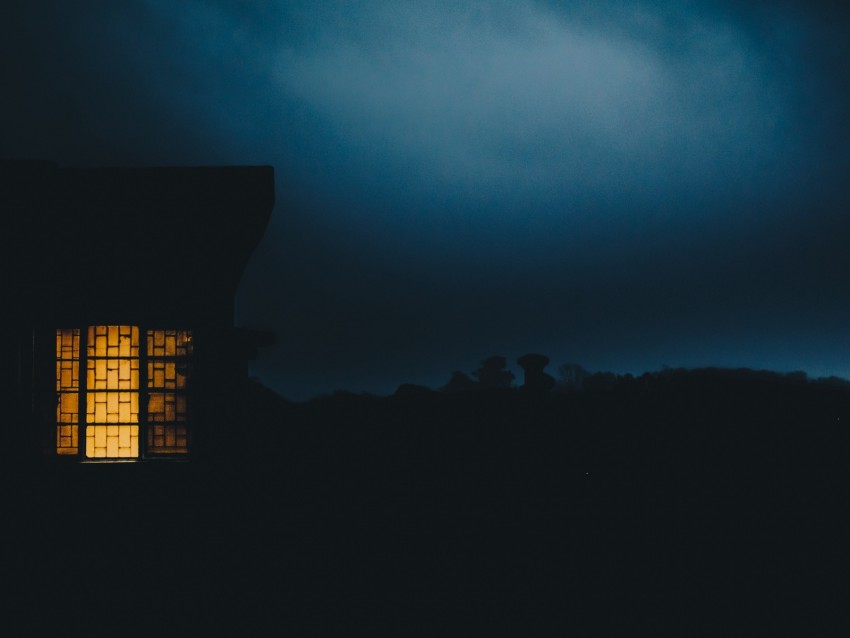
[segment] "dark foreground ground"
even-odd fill
[[[845,384],[808,382],[778,376],[705,371],[631,380],[591,392],[535,397],[514,391],[450,395],[413,390],[383,399],[342,394],[304,404],[289,404],[257,386],[246,388],[246,409],[227,455],[180,465],[98,465],[24,468],[14,476],[5,519],[7,635],[89,634],[350,636],[627,635],[722,636],[787,635],[846,635],[850,486],[847,458],[850,451],[850,392]]]

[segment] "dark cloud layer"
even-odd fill
[[[279,200],[267,235],[246,273],[239,297],[239,323],[274,328],[279,340],[256,364],[257,375],[287,396],[301,398],[336,388],[388,392],[403,380],[438,385],[455,369],[471,370],[485,355],[545,351],[555,362],[578,361],[587,367],[636,372],[662,365],[742,365],[850,376],[849,217],[847,192],[850,92],[850,21],[840,4],[692,2],[470,2],[265,3],[140,0],[133,2],[11,2],[0,8],[4,66],[0,156],[52,158],[66,165],[274,164]]]

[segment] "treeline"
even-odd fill
[[[577,614],[587,608],[588,588],[602,592],[600,609],[590,614],[593,628],[610,616],[618,625],[604,636],[632,632],[642,610],[657,602],[653,617],[698,617],[686,611],[689,596],[715,604],[717,591],[740,607],[749,605],[764,573],[782,596],[791,581],[809,589],[846,551],[847,451],[850,447],[850,383],[837,379],[808,380],[805,375],[725,369],[665,370],[635,376],[585,372],[564,366],[559,379],[517,382],[507,376],[502,360],[487,360],[468,379],[471,385],[438,389],[404,386],[388,398],[342,392],[301,403],[288,402],[253,380],[227,397],[233,427],[222,433],[215,457],[199,455],[189,464],[54,465],[17,482],[8,517],[13,547],[36,546],[38,550],[13,553],[10,582],[21,583],[28,622],[88,615],[90,600],[108,600],[104,614],[119,615],[128,596],[148,603],[153,591],[160,596],[150,629],[177,627],[190,635],[219,626],[216,610],[232,612],[240,628],[246,619],[278,628],[282,600],[305,613],[286,622],[295,635],[344,635],[351,622],[327,634],[313,632],[317,610],[351,607],[383,623],[388,609],[404,610],[394,632],[406,635],[408,618],[433,617],[447,596],[458,610],[474,604],[501,626],[492,601],[526,619],[541,617],[541,599],[557,614],[572,600]],[[546,374],[538,359],[523,359],[535,373]],[[699,635],[724,635],[730,622]],[[814,556],[820,556],[814,575],[808,573]],[[127,569],[129,555],[141,569]],[[774,579],[779,561],[787,570]]]
[[[383,397],[341,392],[302,403],[288,403],[257,384],[245,402],[241,429],[253,462],[263,459],[311,474],[316,484],[337,479],[350,486],[370,475],[381,486],[414,483],[444,490],[453,485],[506,486],[543,492],[577,476],[721,475],[726,476],[766,472],[770,474],[843,471],[845,451],[850,443],[850,382],[835,378],[810,380],[805,374],[722,368],[668,369],[637,375],[587,372],[578,366],[561,366],[559,379],[516,383],[504,364],[504,357],[490,357],[466,380],[457,373],[440,389],[402,384],[393,396]],[[538,375],[543,370],[538,358],[532,366]]]
[[[500,355],[493,355],[482,360],[479,368],[469,374],[461,371],[454,371],[447,383],[436,389],[441,392],[451,393],[474,392],[480,390],[507,389],[518,389],[526,392],[554,394],[588,391],[603,391],[625,386],[639,386],[648,387],[680,378],[701,379],[709,384],[714,379],[722,377],[739,380],[768,381],[779,383],[790,382],[798,384],[812,383],[850,387],[850,381],[834,376],[811,380],[804,371],[780,372],[742,368],[703,367],[699,368],[674,368],[664,365],[661,370],[645,372],[639,375],[621,374],[605,371],[591,372],[578,363],[565,363],[557,366],[557,378],[544,371],[551,361],[548,356],[530,352],[518,358],[516,363],[523,369],[523,379],[518,379],[507,367],[507,358]],[[398,390],[403,393],[426,388],[403,383]]]

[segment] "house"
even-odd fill
[[[4,362],[7,387],[15,388],[15,431],[6,439],[15,458],[47,458],[62,462],[117,462],[185,459],[217,453],[232,442],[233,416],[238,412],[236,388],[246,379],[247,361],[270,335],[234,327],[234,297],[244,268],[263,235],[274,203],[273,167],[66,168],[44,161],[0,161],[0,205],[3,221],[4,285],[13,344]]]

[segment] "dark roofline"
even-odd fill
[[[59,311],[75,316],[90,310],[126,307],[136,313],[140,303],[157,315],[157,306],[172,313],[202,315],[214,306],[220,308],[231,302],[245,266],[264,233],[274,205],[274,169],[270,166],[122,167],[94,168],[62,168],[50,161],[0,161],[0,205],[3,209],[3,248],[20,256],[13,269],[15,299],[39,316],[55,316]],[[122,281],[133,281],[133,291],[122,298]]]

